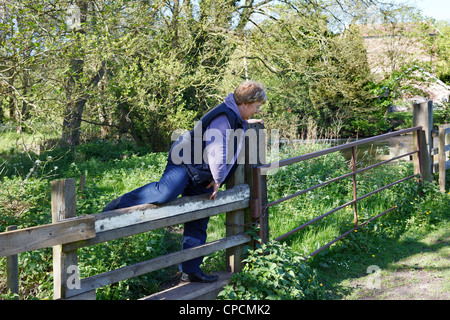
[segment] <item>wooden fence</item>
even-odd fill
[[[439,131],[438,135],[439,141],[438,159],[439,179],[440,191],[445,193],[446,179],[446,170],[450,169],[450,124],[448,124],[439,126]]]
[[[422,126],[423,130],[423,140],[425,141],[425,145],[423,158],[424,166],[423,176],[425,181],[432,181],[432,177],[433,173],[438,173],[438,180],[441,193],[445,192],[446,178],[446,170],[450,169],[450,124],[441,125],[436,129],[434,129],[433,120],[433,101],[430,101],[417,104],[413,104],[413,126]],[[438,139],[438,147],[436,148],[434,139]]]
[[[173,265],[221,250],[228,249],[227,256],[230,271],[239,271],[239,247],[249,242],[251,238],[245,233],[236,233],[233,226],[229,227],[226,238],[211,242],[204,245],[170,254],[86,278],[78,279],[78,263],[77,250],[83,247],[136,234],[212,216],[226,212],[228,221],[236,220],[236,216],[249,206],[250,187],[243,183],[219,193],[214,201],[208,199],[208,195],[179,198],[169,204],[158,206],[149,204],[84,216],[76,217],[75,191],[75,179],[52,181],[52,213],[53,223],[45,225],[0,233],[0,256],[9,256],[9,260],[19,253],[53,246],[54,299],[95,299],[95,289]]]
[[[226,250],[226,266],[229,273],[241,271],[244,246],[253,240],[245,231],[252,221],[249,214],[251,187],[245,182],[250,180],[249,148],[246,142],[246,163],[239,165],[234,175],[227,184],[225,191],[219,192],[214,201],[209,199],[209,194],[189,197],[183,197],[164,205],[149,204],[99,213],[86,216],[76,216],[76,194],[75,179],[56,180],[51,182],[51,199],[52,223],[18,230],[13,226],[8,228],[6,232],[0,233],[0,257],[7,256],[7,285],[12,293],[18,293],[18,277],[17,254],[48,247],[53,247],[53,271],[54,299],[95,299],[95,289],[167,267],[221,250]],[[77,249],[116,239],[134,235],[199,219],[216,215],[226,213],[226,237],[203,245],[169,254],[85,278],[79,280]],[[248,127],[257,130],[257,146],[266,144],[263,126],[255,124]],[[265,151],[261,150],[263,157],[265,157]]]

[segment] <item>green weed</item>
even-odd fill
[[[323,299],[325,294],[322,283],[318,281],[315,270],[303,262],[301,257],[287,245],[272,241],[272,242],[265,244],[254,250],[248,249],[246,254],[245,265],[242,272],[232,276],[231,281],[218,296],[219,299],[232,300],[304,300]]]

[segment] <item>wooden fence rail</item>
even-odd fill
[[[81,216],[74,219],[68,219],[55,223],[33,227],[0,233],[0,257],[15,255],[21,253],[54,246],[95,237],[94,223],[96,219],[92,216]]]

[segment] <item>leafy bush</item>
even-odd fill
[[[260,300],[264,299],[275,300],[302,300],[323,299],[325,292],[322,285],[317,279],[315,271],[305,264],[300,256],[284,243],[281,243],[272,241],[266,244],[262,244],[257,250],[248,249],[247,253],[247,257],[244,261],[245,265],[242,272],[233,275],[231,279],[231,283],[224,287],[223,291],[219,294],[218,298],[224,300],[228,299],[233,300]]]
[[[30,227],[41,224],[49,223],[51,219],[47,210],[50,204],[49,200],[50,196],[50,187],[47,181],[33,178],[25,179],[19,176],[10,177],[6,177],[1,181],[2,187],[0,190],[0,232],[5,231],[6,227],[12,225],[18,225],[22,227]]]

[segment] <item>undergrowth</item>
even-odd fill
[[[224,299],[324,299],[335,298],[337,280],[330,276],[338,266],[341,276],[360,276],[374,259],[385,252],[386,238],[395,241],[413,241],[417,237],[448,222],[450,204],[449,195],[439,193],[435,184],[420,185],[413,179],[365,199],[358,204],[358,220],[363,221],[395,205],[396,209],[355,232],[307,261],[300,260],[353,226],[353,208],[349,206],[325,218],[278,243],[272,242],[260,248],[247,250],[245,270],[240,274],[234,275],[232,284],[220,295]],[[19,229],[51,222],[50,182],[57,179],[78,178],[81,173],[87,176],[86,189],[77,191],[77,215],[98,213],[112,199],[139,186],[159,179],[165,167],[167,154],[150,152],[127,141],[96,141],[71,149],[56,149],[40,154],[7,152],[0,155],[0,232],[10,225],[17,225]],[[181,226],[175,226],[122,239],[118,239],[79,250],[80,278],[104,272],[179,250],[181,245]],[[269,221],[272,239],[335,207],[352,199],[352,182],[350,177],[269,208]],[[268,177],[269,202],[346,173],[350,170],[349,162],[339,152],[283,169]],[[19,254],[20,299],[53,299],[52,248],[48,248]],[[135,299],[159,291],[165,283],[177,281],[178,267],[174,266],[102,288],[97,290],[97,299]],[[401,162],[371,171],[358,177],[357,191],[361,195],[412,173],[411,163]],[[209,241],[224,237],[224,214],[211,218],[208,231]],[[287,146],[281,150],[281,157],[286,158],[321,149],[328,145]],[[203,268],[207,272],[223,270],[225,265],[223,251],[206,257]],[[5,299],[11,298],[6,289],[6,258],[0,258],[0,296]]]
[[[325,298],[325,291],[323,285],[318,279],[316,271],[303,261],[302,257],[300,256],[284,243],[282,243],[272,241],[261,245],[256,249],[247,248],[246,257],[243,261],[245,264],[242,272],[233,275],[230,282],[219,294],[218,299],[227,300],[319,300]]]

